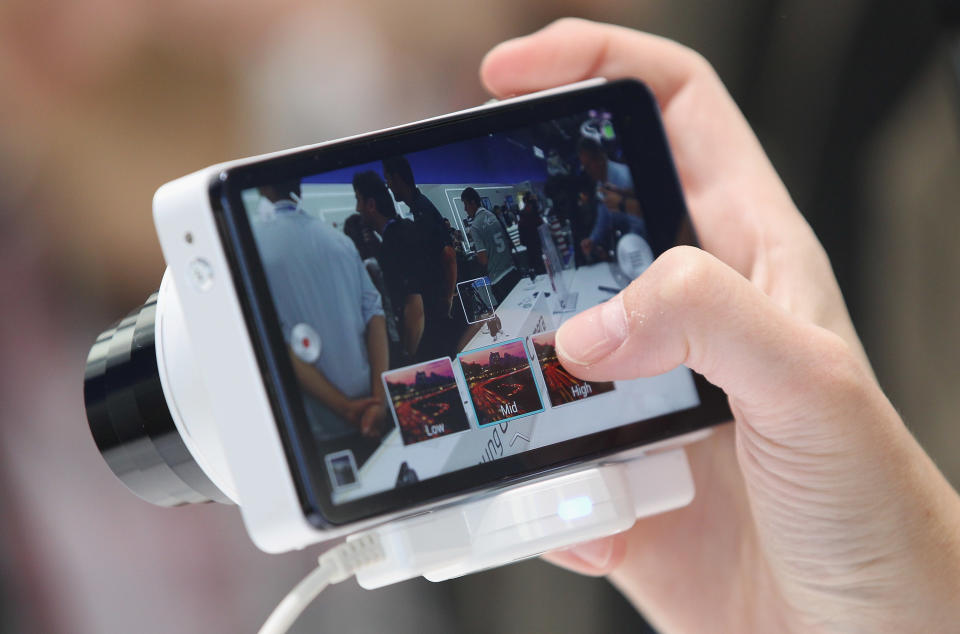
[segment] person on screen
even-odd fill
[[[578,155],[585,174],[594,182],[596,190],[596,219],[590,235],[581,241],[581,249],[586,256],[594,253],[594,247],[599,247],[605,251],[610,249],[614,231],[618,231],[622,234],[633,233],[646,237],[646,230],[638,200],[634,192],[634,186],[628,165],[609,159],[601,144],[595,140],[587,137],[582,137],[578,144]]]
[[[413,172],[408,160],[403,155],[383,160],[382,167],[385,181],[387,186],[395,199],[407,205],[413,215],[418,234],[422,242],[422,256],[428,258],[427,267],[431,274],[431,282],[439,287],[445,305],[439,307],[429,306],[425,307],[430,311],[443,309],[445,315],[450,316],[457,283],[457,261],[451,238],[443,222],[443,217],[432,202],[417,188]]]
[[[364,224],[362,218],[357,212],[344,219],[343,231],[353,242],[374,285],[380,293],[385,316],[388,338],[390,346],[391,358],[398,359],[402,357],[400,346],[400,340],[396,317],[389,294],[387,293],[383,273],[377,258],[380,247],[380,242],[373,234],[372,230]]]
[[[382,241],[377,257],[398,326],[401,347],[404,357],[395,367],[414,362],[434,359],[449,353],[447,343],[448,333],[446,312],[436,309],[444,300],[441,287],[436,283],[435,263],[422,257],[422,241],[415,222],[399,217],[386,186],[378,174],[371,170],[354,174],[353,181],[357,210],[365,225],[378,233]]]
[[[500,218],[504,225],[508,227],[512,225],[517,221],[513,214],[507,206],[503,205],[504,206],[495,206],[493,211],[498,218]]]
[[[538,229],[543,222],[540,212],[539,202],[535,194],[530,192],[524,195],[524,208],[520,211],[518,223],[519,238],[526,251],[527,264],[532,274],[543,274],[545,270],[542,255],[542,247]]]
[[[299,209],[300,183],[296,181],[282,185],[260,188],[261,195],[274,204],[273,221],[255,226],[257,242],[284,338],[288,346],[295,374],[304,391],[304,404],[312,431],[319,440],[328,441],[361,434],[377,438],[386,419],[386,402],[380,374],[388,369],[388,339],[380,294],[374,286],[353,243],[346,236]]]
[[[521,277],[514,264],[512,254],[512,242],[501,220],[481,205],[481,199],[477,191],[472,187],[466,187],[460,196],[467,214],[471,221],[469,229],[470,236],[479,264],[485,268],[492,287],[493,295],[499,305],[519,281]]]
[[[347,217],[343,223],[343,231],[354,243],[362,260],[375,260],[375,258],[380,246],[380,241],[369,227],[365,226],[361,217],[357,212]]]
[[[447,230],[451,240],[451,242],[455,250],[459,251],[463,248],[462,244],[463,240],[461,232],[453,227],[449,219],[444,216],[443,221],[444,225]],[[459,274],[459,267],[458,272]]]

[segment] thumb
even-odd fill
[[[628,379],[661,374],[682,364],[699,373],[726,392],[735,411],[754,414],[754,422],[763,428],[765,420],[776,421],[785,414],[808,409],[813,394],[822,399],[824,386],[839,379],[838,374],[849,373],[848,380],[859,380],[866,370],[841,337],[829,331],[791,316],[740,274],[702,250],[691,247],[677,247],[664,253],[624,291],[605,303],[577,315],[561,327],[556,338],[558,354],[563,365],[575,375],[588,380]]]

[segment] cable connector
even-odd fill
[[[333,584],[338,583],[354,575],[357,571],[365,566],[381,562],[385,557],[385,552],[382,544],[379,535],[373,532],[369,532],[344,542],[322,554],[318,559],[318,563],[321,568],[327,568],[331,571],[327,582]]]
[[[274,610],[259,631],[259,634],[284,634],[312,601],[329,585],[344,581],[366,566],[382,562],[386,556],[379,534],[369,532],[358,536],[340,544],[324,553],[318,559],[318,566],[290,591]]]

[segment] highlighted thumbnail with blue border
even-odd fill
[[[485,426],[538,413],[545,410],[527,354],[523,339],[517,339],[458,354],[459,360],[479,426]]]

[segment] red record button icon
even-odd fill
[[[299,323],[294,326],[291,331],[291,346],[295,354],[302,360],[307,363],[315,363],[321,354],[321,341],[317,332],[309,325],[305,323]]]

